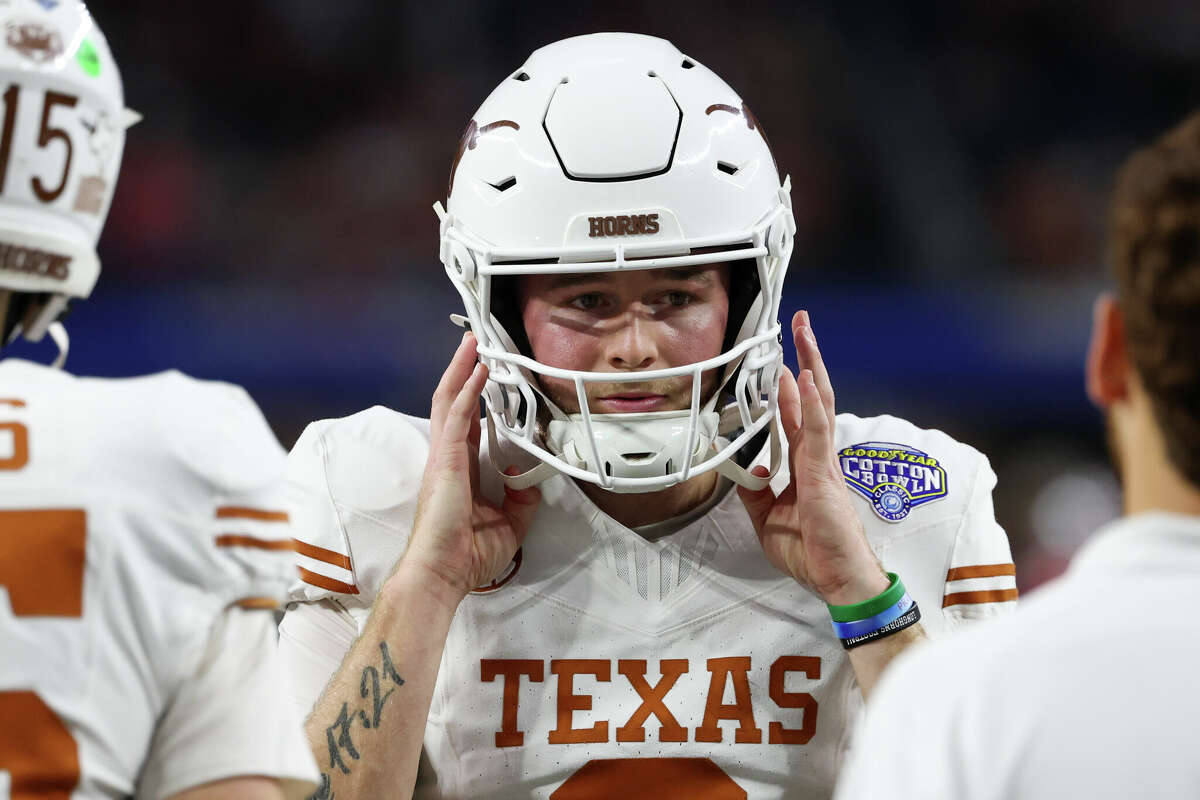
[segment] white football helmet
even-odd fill
[[[440,258],[466,306],[466,320],[478,338],[480,358],[490,369],[485,399],[493,455],[500,437],[543,462],[520,476],[505,476],[509,485],[523,489],[559,472],[619,492],[654,492],[714,468],[742,485],[761,489],[770,479],[752,475],[734,459],[753,442],[759,446],[770,426],[772,476],[781,456],[776,407],[782,353],[778,308],[794,234],[788,180],[782,183],[762,128],[735,92],[715,74],[662,39],[627,33],[601,33],[562,40],[538,50],[488,97],[469,123],[452,170],[447,207],[435,206],[440,215]],[[731,306],[726,351],[702,363],[621,374],[621,384],[691,375],[692,401],[686,410],[628,414],[591,414],[584,386],[590,382],[612,382],[614,374],[557,369],[520,352],[494,305],[496,276],[638,270],[735,261],[745,261],[745,273],[730,278],[755,282],[742,309]],[[565,414],[539,386],[539,376],[573,381],[580,413]],[[709,397],[701,397],[701,372],[721,369],[721,387]]]
[[[95,248],[110,205],[119,170],[127,128],[138,116],[125,108],[121,78],[105,38],[82,3],[77,0],[11,0],[0,5],[0,233],[0,288],[13,293],[1,346],[20,335],[38,342],[50,329],[65,358],[65,334],[56,322],[71,299],[88,297],[101,270]]]

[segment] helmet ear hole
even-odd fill
[[[729,293],[728,313],[723,348],[728,351],[746,331],[747,317],[751,312],[760,293],[760,286],[757,263],[752,259],[729,262]]]
[[[458,242],[454,242],[451,247],[452,268],[456,271],[463,281],[471,281],[475,280],[476,274],[476,265],[475,260],[467,247]]]

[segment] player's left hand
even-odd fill
[[[836,418],[834,393],[806,311],[799,311],[792,318],[791,328],[801,370],[798,379],[786,368],[779,385],[779,417],[789,445],[790,484],[777,497],[769,486],[757,492],[740,486],[738,492],[748,512],[769,562],[817,592],[826,602],[839,605],[860,602],[885,591],[889,581],[867,541],[861,521],[855,512],[837,459],[834,436]],[[760,465],[754,474],[765,475],[769,472]]]

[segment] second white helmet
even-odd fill
[[[126,129],[137,117],[125,108],[121,77],[106,40],[82,2],[75,0],[12,0],[0,6],[0,288],[35,301],[13,331],[38,341],[72,298],[88,297],[101,270],[95,247],[110,207],[122,157]]]

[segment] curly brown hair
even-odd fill
[[[1127,342],[1133,363],[1150,397],[1156,420],[1164,435],[1168,458],[1191,484],[1200,488],[1200,112],[1195,112],[1152,144],[1134,153],[1118,172],[1110,217],[1110,257],[1118,287],[1119,303],[1125,317]]]

